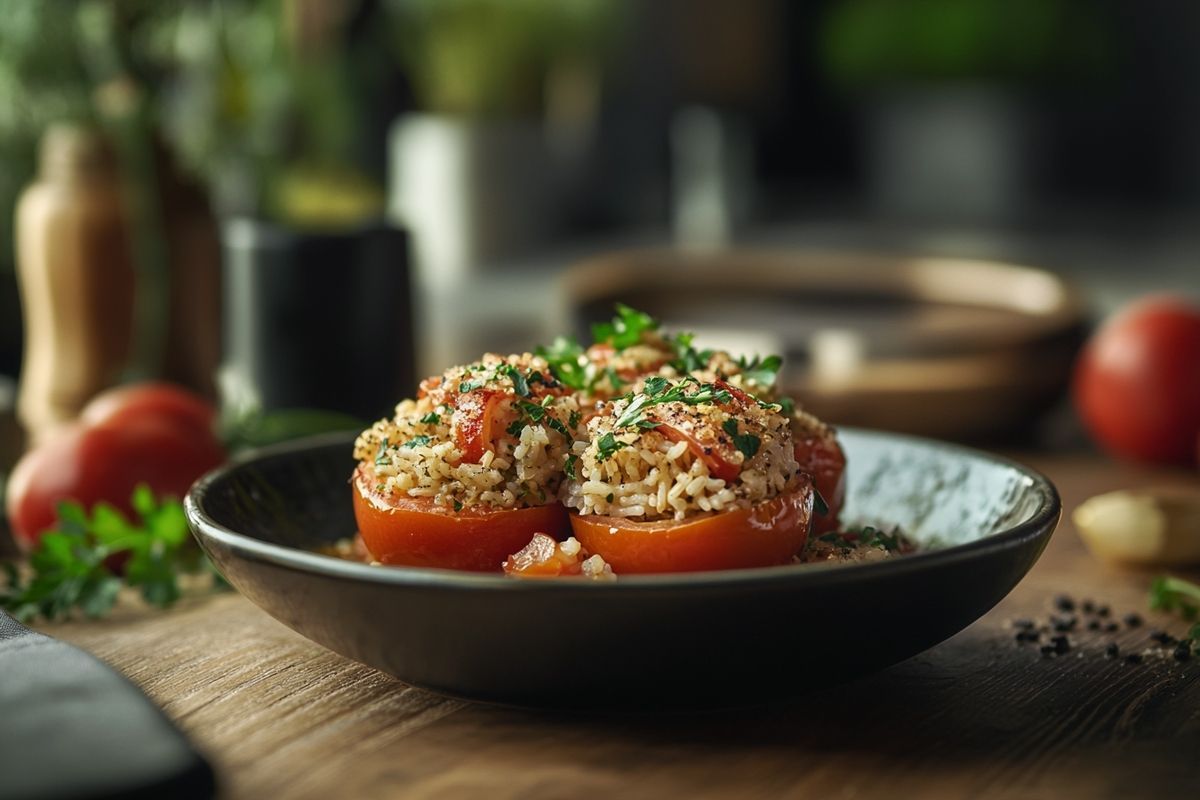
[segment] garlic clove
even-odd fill
[[[1171,488],[1167,489],[1121,490],[1092,497],[1077,507],[1071,517],[1082,539],[1094,556],[1104,561],[1129,564],[1181,565],[1200,563],[1200,491]]]

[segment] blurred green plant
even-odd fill
[[[554,69],[599,69],[623,14],[624,0],[392,0],[390,18],[395,47],[403,60],[421,108],[434,113],[478,117],[536,117],[544,110],[546,85]]]
[[[843,0],[834,4],[825,20],[820,41],[822,65],[833,81],[845,89],[858,90],[917,84],[974,83],[1009,86],[1047,84],[1070,80],[1094,79],[1110,72],[1113,56],[1112,30],[1105,4],[1082,0]]]
[[[361,112],[392,64],[386,25],[361,23],[361,18],[382,13],[380,3],[365,0],[94,0],[5,0],[0,28],[0,159],[0,265],[12,263],[12,209],[17,195],[35,171],[37,141],[48,125],[61,120],[103,125],[117,141],[124,166],[141,183],[147,178],[126,157],[147,149],[148,138],[165,142],[187,169],[207,182],[221,211],[318,218],[327,206],[310,200],[332,186],[335,193],[353,190],[355,202],[334,204],[331,216],[375,213],[382,207],[382,192],[355,164]]]

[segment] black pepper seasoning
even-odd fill
[[[1137,613],[1132,613],[1125,616],[1124,621],[1127,627],[1134,628],[1141,626],[1143,622],[1142,618]]]
[[[1061,595],[1056,598],[1055,604],[1058,609],[1065,612],[1073,612],[1075,609],[1075,603],[1072,598],[1066,595]]]
[[[1142,655],[1135,653],[1125,656],[1125,663],[1127,664],[1134,665],[1141,664],[1143,660]]]
[[[1108,645],[1105,650],[1106,657],[1113,659],[1119,657],[1120,651],[1117,644],[1113,643]]]

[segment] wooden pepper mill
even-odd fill
[[[133,234],[116,156],[102,133],[74,124],[50,127],[42,140],[39,175],[20,197],[16,213],[17,273],[25,323],[25,346],[17,405],[18,416],[32,445],[74,418],[91,397],[121,380],[130,360],[136,330],[134,297],[138,287],[132,245]],[[169,264],[168,324],[162,364],[154,365],[157,375],[212,397],[213,376],[219,357],[219,244],[216,227],[202,195],[178,177],[165,157],[157,153],[163,231]]]

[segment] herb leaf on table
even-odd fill
[[[103,617],[111,610],[123,585],[138,589],[145,603],[161,608],[172,606],[180,597],[179,576],[205,571],[208,560],[191,544],[182,504],[173,499],[157,499],[149,488],[141,484],[134,492],[131,503],[139,520],[133,522],[108,503],[97,503],[89,512],[75,502],[63,502],[58,508],[58,526],[42,535],[30,556],[27,577],[14,564],[5,564],[0,589],[0,606],[22,621],[38,618],[53,620],[80,613],[89,618]]]

